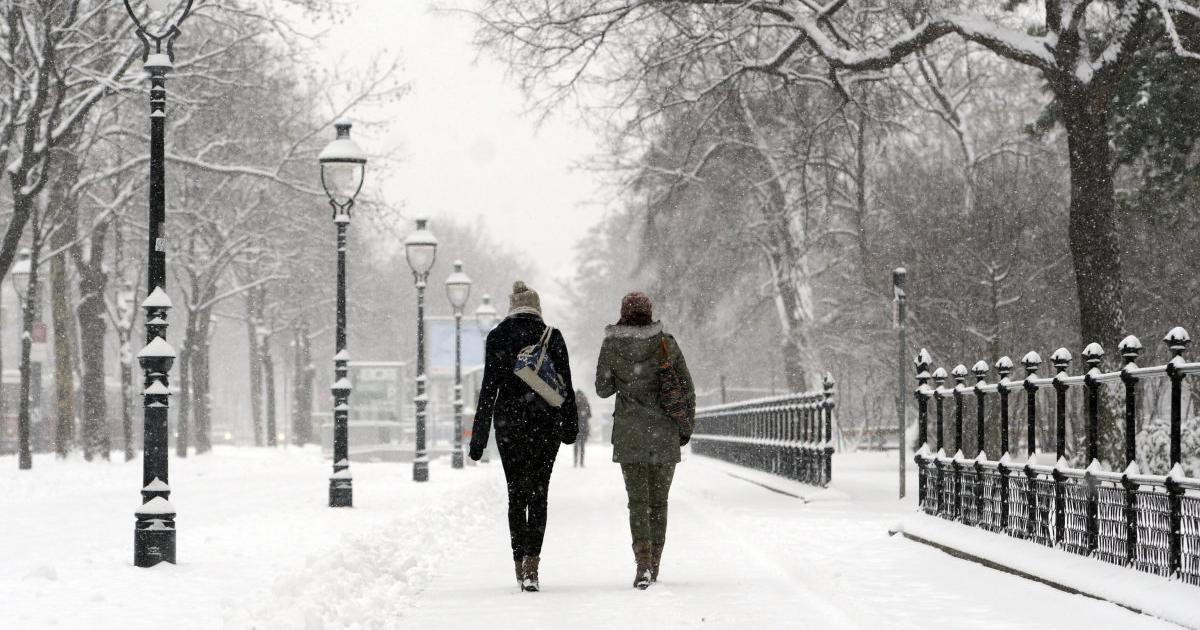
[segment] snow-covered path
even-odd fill
[[[549,523],[540,572],[542,592],[521,593],[515,584],[502,505],[492,512],[492,525],[475,545],[468,545],[449,558],[407,621],[417,628],[467,627],[508,628],[693,628],[698,627],[779,628],[793,626],[801,617],[814,628],[854,627],[848,615],[797,584],[783,563],[774,560],[772,550],[738,531],[737,523],[714,512],[713,500],[741,500],[743,494],[772,493],[693,464],[679,470],[669,517],[668,541],[659,582],[645,593],[632,589],[633,567],[624,491],[618,466],[607,460],[608,451],[594,448],[593,463],[583,469],[571,467],[570,452],[564,449],[551,482]]]
[[[887,535],[887,527],[913,506],[892,500],[891,467],[877,454],[841,457],[837,490],[821,491],[694,456],[679,465],[672,492],[668,539],[660,582],[644,593],[631,589],[633,567],[620,472],[603,448],[594,448],[588,468],[572,469],[569,451],[563,449],[551,484],[549,525],[543,554],[540,593],[521,593],[512,576],[502,501],[491,501],[491,522],[477,544],[466,544],[450,555],[401,626],[419,628],[804,628],[927,628],[932,620],[954,620],[957,628],[1169,628],[1173,626],[1112,605],[1076,596],[951,557],[928,547]],[[807,496],[806,501],[755,485],[754,480]],[[492,485],[502,492],[498,469]]]
[[[960,628],[1087,629],[1175,627],[1109,604],[1077,596],[950,557],[929,547],[887,535],[888,528],[915,507],[894,500],[894,454],[838,454],[833,489],[822,491],[690,455],[678,468],[672,493],[668,540],[660,583],[644,593],[631,588],[632,563],[621,474],[604,447],[591,446],[588,468],[572,469],[568,447],[562,451],[550,488],[550,515],[542,566],[542,593],[519,593],[512,576],[501,468],[495,463],[454,472],[443,459],[433,463],[431,483],[414,484],[409,465],[355,463],[355,509],[331,510],[323,504],[328,463],[316,449],[221,448],[212,454],[172,462],[173,497],[180,511],[179,565],[144,570],[131,566],[132,516],[141,464],[61,462],[40,455],[32,472],[17,472],[13,457],[0,458],[0,628],[137,629],[141,628],[310,630],[568,628],[924,628],[939,620]],[[806,497],[807,501],[758,486],[755,481]]]

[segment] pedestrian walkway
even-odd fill
[[[807,501],[750,482],[773,480],[705,458],[691,457],[678,468],[672,493],[668,539],[660,582],[644,593],[631,588],[633,569],[621,476],[605,451],[596,448],[586,469],[571,468],[570,450],[563,449],[551,484],[549,522],[540,573],[542,593],[520,593],[512,573],[502,501],[488,501],[492,526],[483,528],[476,538],[460,540],[400,622],[401,627],[426,628],[816,628],[925,628],[933,619],[954,620],[957,628],[1161,628],[1173,626],[1105,603],[1068,594],[948,556],[931,548],[887,535],[888,526],[913,507],[886,497],[891,487],[880,455],[842,457],[834,490],[822,492],[780,480],[778,489],[807,495]],[[504,490],[498,466],[491,481],[497,494]]]

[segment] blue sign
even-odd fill
[[[455,363],[455,325],[453,319],[427,319],[428,367],[430,375],[453,375]],[[485,334],[476,322],[464,318],[462,325],[462,365],[464,371],[483,365],[484,357]]]

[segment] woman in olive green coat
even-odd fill
[[[686,391],[690,410],[694,413],[694,387],[683,356],[673,336],[664,332],[661,323],[653,320],[651,302],[645,294],[634,291],[623,298],[619,323],[607,327],[597,366],[596,391],[602,399],[617,394],[612,432],[613,460],[621,465],[627,493],[631,533],[637,570],[633,586],[643,589],[656,581],[665,540],[668,496],[676,464],[680,461],[680,449],[690,438],[664,410],[660,403],[659,369],[664,341],[670,362],[678,374]]]

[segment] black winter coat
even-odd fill
[[[522,349],[538,342],[546,327],[540,317],[531,313],[518,313],[505,318],[487,337],[483,380],[479,394],[470,447],[470,458],[478,460],[487,444],[490,428],[494,423],[498,449],[503,459],[529,457],[535,454],[551,458],[561,443],[572,444],[578,432],[578,416],[567,347],[561,334],[556,328],[549,340],[548,354],[568,393],[562,405],[557,409],[550,406],[512,371],[517,356]]]

